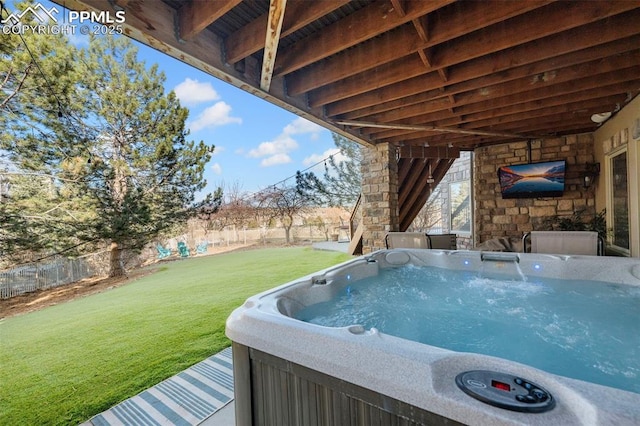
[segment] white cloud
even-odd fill
[[[327,150],[321,154],[313,154],[307,157],[303,161],[304,166],[310,166],[328,158],[328,157],[332,155],[336,155],[336,159],[341,159],[345,157],[339,152],[341,151],[337,148],[334,148]]]
[[[298,142],[291,136],[301,134],[310,134],[311,139],[317,139],[320,132],[324,130],[322,127],[306,119],[298,117],[284,127],[281,133],[271,141],[262,142],[258,147],[250,150],[246,155],[253,158],[264,158],[260,166],[267,167],[292,162],[291,158],[288,154],[292,151],[298,149]]]
[[[249,151],[248,156],[250,157],[257,158],[282,154],[286,154],[289,152],[298,148],[298,143],[293,139],[287,135],[281,134],[274,141],[263,142],[256,148]]]
[[[209,82],[199,82],[198,80],[194,80],[187,78],[173,89],[176,95],[183,105],[193,106],[205,102],[217,100],[221,97],[218,94]]]
[[[213,163],[215,164],[211,165],[211,170],[217,175],[221,175],[222,173],[222,168],[220,164],[218,163]]]
[[[309,166],[323,160],[333,154],[336,154],[341,151],[337,148],[333,148],[327,150],[321,154],[312,154],[304,159],[302,162],[305,166]]]
[[[233,123],[242,124],[242,119],[238,117],[233,117],[230,115],[231,111],[231,106],[222,101],[219,101],[212,106],[205,109],[194,121],[190,123],[190,129],[195,132],[208,127],[215,127]]]
[[[260,162],[261,167],[269,167],[284,164],[290,163],[291,159],[288,154],[283,153],[279,153],[264,159]]]
[[[294,120],[285,126],[280,134],[272,140],[260,143],[258,147],[250,150],[246,155],[252,158],[263,158],[260,164],[264,168],[293,162],[288,153],[299,148],[298,142],[291,136],[302,134],[309,134],[312,140],[319,138],[319,133],[324,130],[322,127],[306,119],[299,117]]]
[[[299,117],[290,123],[283,129],[283,133],[288,135],[301,134],[305,134],[309,133],[316,134],[324,130],[324,128],[302,117]]]

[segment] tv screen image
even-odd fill
[[[562,196],[565,186],[565,178],[566,160],[503,166],[498,169],[498,175],[502,197],[505,198],[524,198],[555,197]]]

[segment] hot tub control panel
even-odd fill
[[[523,378],[504,373],[485,370],[474,370],[461,373],[456,376],[455,381],[459,388],[467,394],[485,403],[505,409],[522,412],[539,413],[551,410],[555,404],[554,399],[550,393],[535,383]]]

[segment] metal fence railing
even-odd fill
[[[99,252],[72,259],[63,258],[49,259],[45,261],[26,264],[0,271],[0,299],[6,299],[30,292],[57,287],[96,275],[105,274],[108,261],[108,252]]]

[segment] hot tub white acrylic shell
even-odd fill
[[[410,263],[444,268],[480,271],[486,276],[515,272],[514,255],[518,258],[519,268],[531,277],[548,277],[577,280],[582,279],[640,286],[640,261],[635,259],[583,256],[567,256],[480,252],[395,249],[380,251],[307,276],[250,298],[228,318],[226,334],[232,341],[393,398],[443,417],[469,425],[640,425],[640,394],[633,393],[555,375],[521,364],[489,356],[456,352],[414,342],[357,326],[338,328],[323,327],[294,319],[289,316],[304,306],[329,299],[346,285],[347,279],[352,281],[377,274],[379,268],[394,267]],[[521,413],[494,407],[473,399],[455,385],[455,375],[468,370],[493,370],[527,378],[548,390],[556,400],[555,408],[545,413]]]

